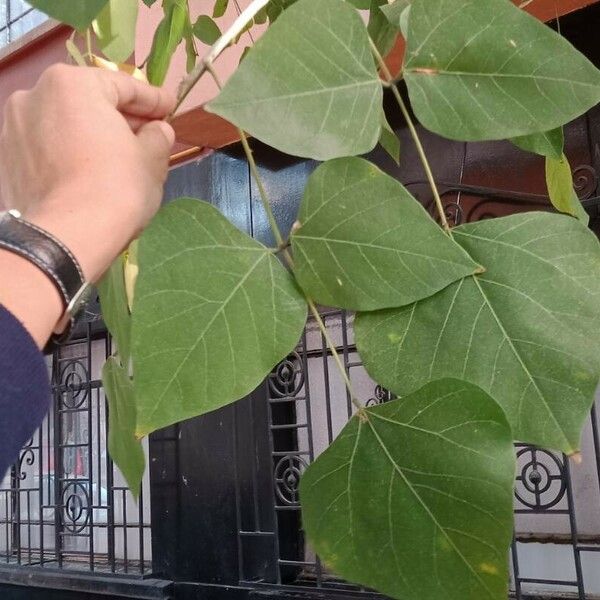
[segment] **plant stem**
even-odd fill
[[[249,164],[252,175],[257,185],[263,206],[269,220],[269,224],[277,243],[277,247],[281,249],[285,261],[290,268],[293,275],[295,267],[293,259],[287,248],[288,244],[284,239],[272,211],[267,193],[245,133],[242,129],[238,128],[243,148]],[[334,343],[330,336],[326,326],[313,300],[302,292],[310,310],[321,332],[332,355],[353,403],[360,413],[363,414],[364,407],[356,397],[350,380]],[[212,65],[207,63],[206,69],[212,76],[217,86],[221,89],[221,82]]]
[[[364,409],[363,405],[355,396],[352,384],[333,341],[330,336],[327,328],[313,300],[305,296],[311,313],[318,325],[320,330],[324,337],[327,345],[332,352],[332,355],[339,371],[342,376],[345,386],[350,394],[350,398],[355,407],[360,411]]]
[[[261,200],[269,222],[270,227],[274,235],[277,247],[283,247],[285,243],[282,235],[271,208],[270,203],[256,164],[253,153],[248,142],[247,134],[240,128],[237,129],[240,136],[241,142],[248,161],[252,175],[258,187]],[[222,90],[222,85],[218,76],[212,64],[205,66],[213,78],[218,88]]]
[[[380,67],[406,121],[412,138],[415,144],[420,160],[422,164],[432,192],[443,229],[451,236],[451,231],[430,165],[423,147],[415,127],[414,123],[390,72],[384,60],[371,39],[369,39],[372,52],[376,59]]]
[[[252,21],[258,12],[267,5],[270,0],[252,0],[248,7],[239,15],[229,29],[220,37],[196,66],[181,82],[178,91],[177,98],[177,102],[172,114],[176,112],[190,92],[205,72],[210,70],[214,62],[218,57],[244,29],[249,22]]]

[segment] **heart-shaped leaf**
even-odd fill
[[[600,71],[564,38],[507,0],[412,0],[404,74],[413,107],[418,118],[425,127],[448,138],[468,141],[510,138],[553,129],[577,117],[600,101]]]
[[[356,10],[342,0],[300,0],[284,11],[248,53],[219,96],[207,105],[207,109],[230,121],[271,146],[290,154],[322,160],[365,153],[375,146],[379,137],[382,100],[382,89],[370,50],[366,27]]]
[[[504,408],[516,439],[571,454],[579,449],[581,428],[591,406],[600,374],[600,247],[594,234],[572,217],[543,213],[526,213],[461,226],[453,230],[455,239],[487,272],[458,281],[430,298],[400,309],[360,314],[355,323],[356,341],[365,366],[373,378],[399,395],[410,393],[430,381],[445,377],[454,377],[472,382],[486,391]]]
[[[79,0],[75,1],[39,0],[27,0],[30,5],[51,17],[69,25],[78,30],[83,30],[89,26],[94,19],[108,2],[108,0]]]
[[[110,357],[104,365],[102,373],[103,384],[108,403],[109,418],[108,433],[108,449],[111,457],[122,473],[134,497],[138,496],[145,467],[145,456],[141,443],[134,435],[136,424],[136,408],[132,381],[128,374],[127,369],[122,366],[116,357]]]
[[[557,160],[561,158],[563,152],[564,140],[564,136],[562,126],[550,131],[531,134],[526,136],[515,137],[510,140],[513,144],[523,150],[534,153]]]
[[[305,473],[301,480],[300,493],[302,500],[304,529],[321,559],[343,577],[398,599],[457,600],[504,600],[508,593],[508,550],[512,533],[512,490],[515,471],[515,459],[510,428],[500,407],[478,387],[455,380],[442,380],[430,384],[407,397],[365,410],[360,416],[354,417],[334,442]]]
[[[133,357],[138,415],[137,435],[141,436],[178,421],[208,412],[232,402],[250,393],[279,361],[293,350],[302,332],[306,317],[306,304],[293,279],[270,250],[237,229],[210,204],[192,199],[180,199],[163,208],[140,239],[138,259],[140,270],[137,282],[133,314]]]
[[[300,225],[293,233],[292,242],[296,266],[296,277],[309,296],[321,304],[357,310],[372,310],[405,305],[433,294],[460,278],[473,274],[479,267],[458,244],[451,240],[401,184],[364,159],[344,158],[328,162],[318,168],[309,179],[298,217]]]

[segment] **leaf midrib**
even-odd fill
[[[547,81],[553,83],[565,83],[600,90],[600,85],[577,80],[554,77],[523,74],[474,72],[458,71],[447,71],[433,67],[422,66],[424,67],[406,67],[404,71],[405,75],[411,75],[427,77],[448,76],[452,76],[490,78],[512,78],[542,81]]]
[[[356,246],[363,247],[367,247],[375,249],[388,251],[396,253],[418,257],[430,260],[438,260],[442,262],[446,262],[454,265],[461,264],[443,257],[433,256],[392,247],[375,244],[368,242],[357,242],[352,240],[348,240],[324,237],[310,236],[300,233],[294,235],[296,240],[303,239],[326,243],[333,243]]]
[[[508,335],[508,333],[503,324],[500,318],[497,314],[485,292],[481,286],[477,275],[472,277],[481,295],[503,336],[530,381],[549,415],[566,442],[566,447],[570,450],[566,454],[571,454],[574,450],[567,436],[547,402],[544,396],[539,388],[535,379],[529,370],[524,360],[514,345],[512,337]]]
[[[335,93],[349,89],[367,87],[372,87],[376,91],[379,89],[380,85],[376,79],[371,79],[350,84],[345,84],[337,86],[317,88],[301,92],[282,95],[275,95],[264,98],[240,101],[241,102],[227,102],[219,103],[217,99],[213,104],[229,108],[235,108],[240,106],[257,105],[269,102],[294,99],[304,97],[308,97],[316,95]],[[210,103],[207,107],[210,108]]]
[[[492,592],[481,578],[467,559],[462,553],[453,540],[439,522],[428,506],[415,489],[409,479],[407,478],[402,469],[396,462],[376,430],[371,420],[368,418],[367,422],[370,428],[384,453],[390,462],[393,468],[400,476],[409,490],[428,515],[437,529],[441,532],[471,573],[486,592],[491,599],[496,598]],[[364,423],[359,421],[359,432]],[[349,489],[349,497],[351,495]],[[375,413],[370,413],[371,416]]]
[[[269,252],[265,251],[243,277],[234,287],[230,293],[213,315],[185,356],[183,357],[178,366],[173,373],[172,377],[167,382],[163,390],[149,414],[145,411],[145,421],[149,423],[156,413],[165,395],[177,377],[184,365],[203,339],[206,333],[212,326],[217,317],[223,312],[228,304],[258,266],[264,259],[269,257]],[[135,433],[143,433],[145,436],[145,432],[137,432]]]

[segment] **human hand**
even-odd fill
[[[175,106],[175,98],[167,91],[139,81],[126,74],[94,68],[54,65],[44,72],[33,89],[14,93],[6,103],[3,131],[0,135],[0,195],[6,207],[18,209],[26,220],[36,224],[60,239],[77,257],[88,280],[97,281],[112,261],[147,224],[160,205],[163,185],[167,175],[169,155],[175,138],[173,129],[163,120]]]

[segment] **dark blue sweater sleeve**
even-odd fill
[[[31,437],[42,422],[48,410],[51,394],[47,367],[42,354],[25,328],[9,311],[0,306],[0,480],[4,475],[7,469],[17,458],[20,450]]]

